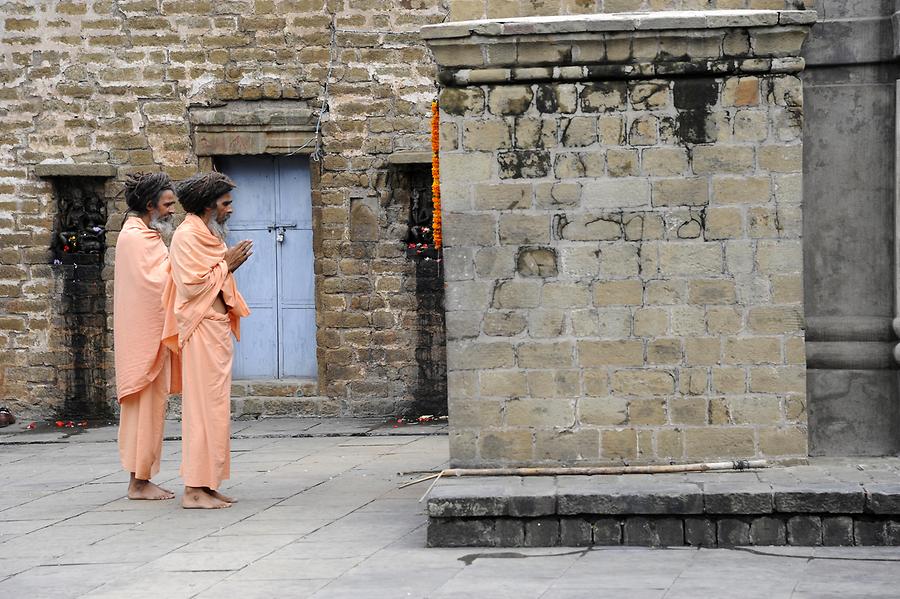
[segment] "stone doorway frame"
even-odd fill
[[[311,190],[315,294],[317,329],[317,395],[324,387],[325,363],[318,337],[319,329],[318,323],[321,304],[321,262],[323,258],[321,228],[321,162],[311,159],[317,148],[317,114],[305,102],[273,100],[269,101],[234,101],[218,106],[197,106],[189,108],[189,120],[191,128],[191,139],[201,172],[214,170],[214,160],[216,156],[297,155],[310,157],[310,182]]]

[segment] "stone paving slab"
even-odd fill
[[[448,439],[444,436],[253,437],[233,440],[233,475],[225,490],[242,500],[231,509],[206,512],[180,510],[174,502],[133,502],[122,497],[128,477],[120,471],[113,434],[108,442],[81,442],[77,437],[54,443],[0,445],[0,597],[39,599],[94,598],[132,599],[148,597],[244,599],[280,597],[325,599],[501,597],[555,599],[609,597],[895,597],[900,581],[900,549],[893,547],[745,547],[733,549],[680,548],[667,550],[614,546],[497,549],[487,548],[426,548],[427,515],[420,500],[425,484],[399,489],[400,484],[446,466]],[[510,486],[512,513],[537,513],[527,499],[549,483],[545,479]],[[166,441],[159,481],[178,491],[179,441]],[[547,529],[538,517],[523,535],[538,541]],[[873,461],[871,470],[893,471],[884,461]],[[667,531],[634,526],[630,533]],[[677,483],[703,482],[688,476]],[[600,525],[589,532],[604,533]]]

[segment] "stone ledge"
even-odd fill
[[[711,10],[707,11],[675,11],[641,12],[533,17],[463,21],[423,26],[420,31],[421,37],[426,40],[450,39],[474,36],[497,37],[528,35],[552,35],[582,33],[668,30],[679,29],[709,29],[771,27],[781,25],[813,25],[818,18],[815,10]]]
[[[746,544],[789,544],[800,545],[845,544],[871,545],[900,543],[900,484],[829,481],[817,482],[763,482],[750,473],[657,477],[636,475],[584,477],[474,477],[443,479],[433,488],[427,503],[429,546],[541,546],[599,544],[724,546]]]
[[[800,72],[806,63],[798,56],[816,15],[814,11],[690,11],[649,13],[630,13],[462,22],[422,27],[422,32],[439,67],[439,80],[443,85],[456,86],[503,82],[631,78],[709,74],[721,75],[733,73]]]
[[[116,176],[117,171],[117,167],[109,164],[95,163],[52,163],[48,162],[35,165],[34,170],[35,175],[42,178],[59,177],[82,177],[111,178]]]
[[[387,158],[388,163],[395,166],[416,165],[430,165],[432,161],[432,152],[429,150],[400,150],[391,153]]]

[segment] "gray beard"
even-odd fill
[[[172,215],[160,218],[158,214],[154,213],[150,217],[149,227],[159,233],[164,242],[168,245],[175,230],[174,223],[174,216]]]
[[[224,244],[228,233],[228,226],[223,222],[219,223],[218,216],[219,218],[218,209],[211,214],[209,219],[206,224],[211,233],[220,239]]]

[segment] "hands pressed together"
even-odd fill
[[[242,240],[233,246],[227,249],[225,255],[225,260],[229,268],[229,272],[233,272],[243,264],[252,254],[252,240]]]

